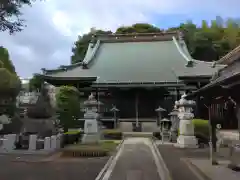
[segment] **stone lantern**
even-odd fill
[[[159,127],[160,126],[160,122],[162,118],[162,113],[166,111],[166,110],[160,107],[160,106],[154,111],[156,111],[158,116],[157,119],[157,126]]]
[[[115,107],[117,106],[113,106],[113,108],[109,111],[113,112],[114,118],[114,128],[116,129],[118,126],[118,122],[119,124],[117,114],[119,111],[120,110]]]
[[[175,102],[176,107],[179,109],[179,113],[178,116],[180,120],[179,125],[179,135],[177,139],[177,143],[176,146],[182,148],[197,148],[197,140],[194,134],[194,126],[192,122],[194,115],[192,112],[192,108],[196,105],[195,101],[190,100],[186,100],[186,94],[182,95],[180,100]]]
[[[161,127],[161,134],[162,144],[165,140],[169,141],[170,139],[170,135],[169,131],[171,126],[171,121],[168,119],[165,118],[160,121]]]
[[[179,119],[178,117],[179,111],[175,105],[174,108],[171,113],[167,114],[170,116],[171,126],[170,132],[171,134],[171,139],[172,141],[176,141],[177,139],[178,132],[179,126]]]
[[[85,110],[84,117],[85,122],[84,123],[84,135],[82,139],[82,142],[85,143],[97,143],[100,139],[99,124],[99,120],[100,116],[98,112],[98,109],[101,104],[102,106],[102,103],[97,101],[94,96],[95,95],[91,94],[88,99],[84,102],[84,106]]]

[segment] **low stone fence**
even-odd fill
[[[32,135],[29,135],[28,148],[29,151],[35,151],[39,150],[37,147],[40,142],[41,145],[41,143],[43,144],[42,149],[40,147],[40,150],[49,151],[53,151],[61,148],[61,142],[63,138],[62,134],[54,135],[53,135],[50,137],[46,137],[43,139],[39,139],[36,134]],[[0,139],[0,150],[5,151],[9,151],[14,150],[16,149],[17,135],[15,134],[6,134],[8,135],[3,135]],[[21,143],[20,141],[19,143]]]

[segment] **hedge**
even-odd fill
[[[106,142],[101,142],[97,144],[80,144],[72,145],[67,147],[62,150],[62,156],[65,157],[100,157],[109,155],[109,153],[115,150],[118,143],[116,143],[113,141],[110,141]]]
[[[120,130],[114,129],[105,129],[107,130],[103,130],[102,134],[103,134],[104,139],[111,140],[121,140],[122,138],[122,132]]]
[[[63,135],[63,139],[61,145],[61,147],[64,147],[66,145],[73,144],[78,142],[81,141],[82,135],[83,137],[84,132],[80,131],[68,131],[70,132],[65,132]]]

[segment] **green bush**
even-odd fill
[[[120,130],[112,129],[105,129],[107,130],[103,130],[103,135],[104,139],[111,140],[121,140],[122,138],[122,132]]]
[[[196,119],[193,120],[194,128],[195,133],[200,134],[207,136],[209,136],[209,125],[208,120]]]

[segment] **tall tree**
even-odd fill
[[[29,91],[32,92],[30,91],[35,91],[39,92],[40,91],[43,84],[43,79],[41,78],[42,77],[36,74],[32,75],[34,76],[29,80]]]
[[[150,33],[161,32],[161,30],[157,27],[150,24],[144,23],[136,23],[138,24],[134,24],[131,26],[125,26],[119,27],[116,31],[116,33],[122,34],[131,33]]]
[[[10,33],[11,34],[15,32],[21,31],[23,27],[23,19],[20,19],[21,14],[22,14],[20,10],[23,5],[31,5],[34,0],[1,0],[0,3],[0,31],[9,31]]]
[[[10,57],[7,49],[2,46],[0,46],[0,60],[3,64],[2,63],[2,67],[7,69],[9,71],[14,74],[16,74],[14,64],[13,66],[11,59],[10,61]]]
[[[15,69],[10,59],[7,49],[0,47],[0,114],[4,113],[9,115],[13,115],[14,114],[16,97],[20,91],[21,83],[15,71]]]

